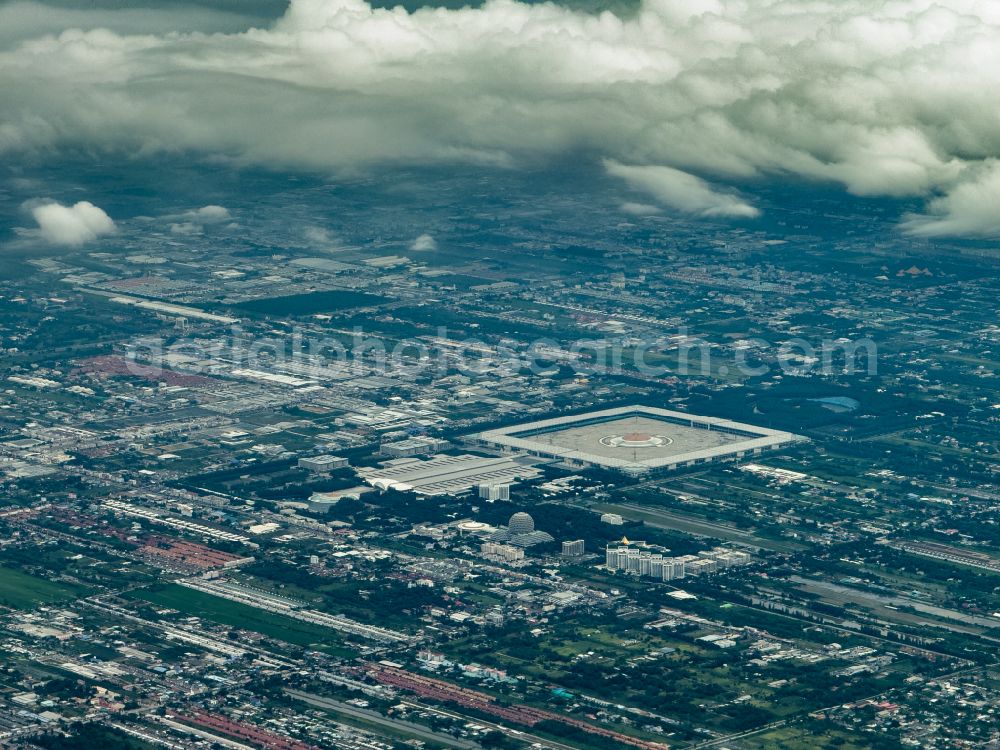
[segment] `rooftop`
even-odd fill
[[[520,452],[627,471],[642,471],[735,456],[804,439],[791,433],[750,425],[715,417],[708,417],[644,406],[628,406],[546,420],[487,431],[472,437],[480,443],[507,451]]]
[[[519,479],[533,478],[541,474],[538,470],[505,457],[482,457],[465,454],[457,456],[438,455],[426,460],[406,459],[389,462],[381,468],[364,468],[357,470],[368,484],[380,489],[394,489],[400,491],[411,491],[423,495],[454,495],[469,491],[483,483],[511,483]]]

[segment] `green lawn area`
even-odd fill
[[[795,726],[786,726],[741,739],[739,746],[754,750],[820,750],[824,748],[837,748],[841,750],[864,750],[870,747],[865,737],[832,727],[823,731],[811,731],[805,727]]]
[[[333,630],[261,610],[239,603],[174,584],[162,588],[137,590],[129,596],[143,599],[159,607],[174,609],[190,616],[195,616],[220,624],[256,632],[271,638],[337,655],[353,655],[337,633]]]
[[[108,750],[154,750],[155,745],[124,734],[116,729],[95,724],[84,724],[72,729],[69,736],[64,737],[54,733],[45,735],[35,740],[40,747],[50,750],[57,748],[61,750],[90,750],[94,748],[104,748]]]
[[[20,609],[30,609],[38,605],[49,604],[70,600],[88,593],[86,588],[49,581],[12,568],[0,567],[0,605]]]

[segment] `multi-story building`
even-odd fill
[[[673,580],[683,578],[685,574],[685,567],[684,563],[676,559],[677,558],[657,556],[658,559],[651,561],[650,572],[650,576],[657,579],[665,581]]]
[[[395,442],[383,443],[380,448],[380,454],[395,458],[408,457],[439,452],[449,447],[449,443],[441,439],[423,436],[418,436]]]
[[[487,500],[488,502],[503,501],[510,501],[510,484],[504,483],[481,483],[478,488],[479,498]]]
[[[705,550],[696,555],[669,557],[646,548],[642,543],[632,544],[626,538],[620,546],[607,546],[605,566],[610,571],[621,571],[665,581],[680,579],[688,575],[699,575],[713,573],[733,567],[747,564],[752,560],[748,553],[719,547],[712,550]]]
[[[484,542],[480,548],[481,554],[488,560],[495,562],[510,563],[519,561],[524,559],[524,549],[511,545],[492,542]]]
[[[348,466],[348,459],[342,457],[331,455],[319,455],[321,456],[305,457],[298,459],[298,466],[316,472],[328,472]]]
[[[695,576],[710,573],[714,573],[718,571],[719,565],[717,561],[708,557],[695,560],[685,564],[685,568],[686,574]]]
[[[671,580],[684,577],[684,562],[677,558],[667,557],[662,554],[636,546],[625,544],[616,547],[606,547],[606,566],[608,570],[615,571],[619,570],[661,580]]]
[[[579,556],[584,554],[585,550],[585,540],[581,539],[568,541],[562,541],[562,555],[567,556]]]

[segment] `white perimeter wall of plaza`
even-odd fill
[[[654,407],[635,405],[555,418],[490,430],[467,436],[465,440],[470,445],[506,454],[512,453],[560,460],[570,466],[583,468],[594,467],[616,470],[633,475],[673,470],[678,468],[726,460],[737,460],[808,439],[793,433],[741,423],[721,418],[701,416]],[[560,432],[583,426],[615,422],[629,417],[652,419],[663,424],[663,432],[669,435],[672,429],[677,433],[689,430],[707,430],[725,433],[727,441],[722,445],[686,452],[664,450],[661,455],[649,455],[641,459],[626,454],[616,457],[559,445],[553,442]],[[543,436],[550,436],[548,441],[537,439]]]

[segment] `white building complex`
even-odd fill
[[[524,559],[524,549],[511,545],[493,542],[484,542],[480,548],[481,554],[488,560],[495,562],[510,563],[519,561]]]
[[[445,455],[434,456],[427,460],[413,458],[399,459],[386,462],[380,467],[365,467],[357,469],[358,474],[370,485],[378,489],[392,489],[426,496],[457,495],[466,493],[484,484],[493,485],[510,484],[519,480],[536,478],[541,473],[538,469],[521,463],[509,457],[482,457],[465,454],[457,456]]]
[[[520,454],[560,460],[562,464],[571,468],[599,468],[637,475],[724,460],[737,460],[806,439],[792,433],[744,424],[721,418],[700,416],[653,407],[635,405],[499,428],[472,435],[468,439],[474,446],[506,454]]]
[[[710,550],[703,551],[696,555],[688,555],[677,557],[668,557],[647,548],[642,543],[632,544],[624,540],[619,546],[607,546],[605,567],[610,571],[620,571],[664,581],[717,572],[731,567],[749,564],[752,558],[748,553],[720,547]]]

